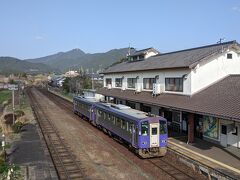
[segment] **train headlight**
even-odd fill
[[[141,143],[144,144],[144,145],[148,143],[145,141]]]
[[[162,143],[166,143],[168,141],[164,140],[161,140]]]

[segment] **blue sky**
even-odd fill
[[[225,41],[234,40],[240,41],[240,0],[200,0],[198,1],[190,0],[107,0],[0,0],[0,56],[11,56],[19,58],[34,58],[49,55],[61,51],[67,51],[75,48],[79,48],[88,53],[105,52],[111,49],[126,47],[130,44],[137,49],[141,49],[149,47],[153,47],[157,49],[161,52],[167,52],[216,43],[220,38],[224,37]]]

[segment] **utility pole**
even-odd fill
[[[14,96],[14,88],[12,91],[12,102],[13,116],[13,126],[15,123],[15,115],[14,114],[15,110],[15,106],[14,99],[15,101]]]
[[[218,42],[216,43],[220,44],[226,39],[224,38],[220,38]]]
[[[93,72],[93,67],[92,69],[92,90],[94,89],[94,85]]]

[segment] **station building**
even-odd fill
[[[168,120],[168,124],[171,131],[176,132],[185,133],[188,137],[188,142],[192,143],[196,137],[219,144],[223,146],[232,146],[240,148],[240,45],[235,41],[227,42],[167,53],[160,53],[152,48],[137,51],[128,57],[128,61],[120,63],[110,67],[103,72],[104,76],[104,88],[100,89],[97,93],[104,95],[106,100],[112,100],[118,104],[124,104],[136,109],[154,114],[163,116]]]

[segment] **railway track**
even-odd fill
[[[57,172],[59,179],[63,180],[68,179],[66,180],[73,179],[86,179],[85,173],[84,172],[84,168],[82,168],[80,162],[76,160],[76,157],[74,157],[70,150],[70,149],[64,141],[60,136],[57,130],[53,124],[45,114],[42,108],[38,103],[31,90],[32,89],[28,89],[27,92],[29,97],[31,101],[32,108],[39,124],[45,140],[49,150]]]
[[[151,164],[155,167],[169,175],[172,179],[180,179],[178,180],[187,179],[201,179],[201,176],[200,178],[196,178],[196,176],[190,175],[188,171],[187,171],[183,168],[177,164],[171,163],[171,158],[167,157],[163,157],[161,158],[154,158],[146,160],[143,160],[142,164],[143,163],[147,162]],[[52,93],[50,93],[47,91],[43,89],[39,89],[41,93],[42,93],[54,102],[66,110],[72,112],[72,103],[61,97]],[[77,116],[72,113],[72,115],[76,117]]]
[[[152,159],[149,159],[148,162],[149,162],[155,166],[159,169],[160,169],[165,172],[169,175],[174,179],[181,180],[191,179],[195,179],[195,178],[190,176],[188,173],[189,172],[185,172],[178,168],[174,166],[168,162],[164,160],[162,159],[164,158],[156,158]]]

